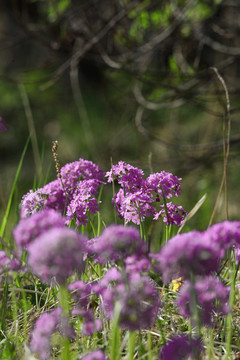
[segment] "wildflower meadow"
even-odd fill
[[[123,161],[113,164],[105,174],[96,163],[82,158],[60,167],[56,141],[53,146],[53,155],[56,167],[56,178],[39,188],[30,189],[28,193],[23,195],[19,209],[19,221],[12,230],[10,238],[4,235],[12,202],[13,188],[5,215],[1,220],[0,283],[1,298],[0,315],[0,359],[45,360],[55,359],[70,360],[97,360],[144,359],[148,360],[213,359],[238,359],[240,345],[238,304],[239,298],[238,272],[240,257],[240,221],[226,220],[212,225],[203,231],[184,229],[190,214],[180,205],[175,205],[173,201],[187,194],[181,194],[181,178],[164,170],[146,175],[142,170]],[[115,221],[108,223],[104,215],[105,188],[112,189],[112,209]],[[153,224],[160,222],[163,230],[158,236],[152,237]],[[16,183],[23,159],[23,154],[14,183]]]

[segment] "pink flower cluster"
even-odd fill
[[[124,219],[126,223],[131,221],[136,224],[144,221],[145,217],[151,217],[155,220],[162,218],[168,225],[173,224],[180,226],[183,220],[186,215],[186,211],[180,206],[175,205],[171,202],[166,204],[166,199],[169,199],[174,196],[176,197],[181,194],[180,183],[181,179],[168,172],[163,171],[159,173],[151,174],[147,179],[143,179],[144,174],[142,170],[134,167],[122,161],[115,165],[106,175],[108,182],[117,181],[121,187],[113,199],[113,203],[117,212],[119,213],[120,217]]]

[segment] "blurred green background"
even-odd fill
[[[13,208],[17,217],[17,206],[22,196],[34,186],[40,186],[56,177],[51,150],[53,140],[59,140],[59,160],[62,166],[81,157],[96,162],[104,171],[108,171],[113,163],[123,160],[143,169],[146,176],[152,171],[170,171],[182,179],[182,196],[176,201],[189,211],[206,192],[207,199],[190,223],[193,228],[204,229],[208,224],[222,179],[224,158],[223,139],[228,137],[229,126],[231,122],[230,149],[227,170],[229,213],[230,219],[239,219],[240,130],[239,109],[240,3],[236,1],[205,0],[199,1],[175,0],[166,1],[92,0],[2,0],[0,4],[0,115],[8,131],[0,131],[0,216],[3,216],[22,151],[30,132],[31,138],[20,175]],[[224,187],[213,222],[226,219]],[[106,196],[109,209],[111,205],[111,185]],[[226,108],[230,103],[230,111]]]

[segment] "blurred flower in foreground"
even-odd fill
[[[202,278],[196,278],[196,282],[194,285],[194,289],[196,293],[196,297],[198,308],[198,312],[201,324],[207,326],[211,326],[213,322],[213,314],[216,313],[223,315],[228,314],[230,310],[228,302],[230,287],[226,287],[217,277],[213,276],[209,276]],[[192,286],[190,281],[185,281],[183,285],[180,290],[179,294],[177,298],[177,304],[179,309],[179,313],[185,317],[189,317],[193,316],[191,309],[191,298]]]
[[[51,348],[51,338],[52,334],[56,331],[60,320],[61,308],[57,308],[52,311],[48,313],[43,313],[37,320],[31,336],[30,348],[32,352],[38,354],[40,360],[45,360],[49,359]]]
[[[80,358],[80,360],[106,360],[106,358],[104,354],[101,350],[97,350],[93,351]]]
[[[186,335],[180,335],[174,337],[166,344],[165,344],[160,353],[160,355],[159,359],[162,360],[195,360],[200,359],[201,352],[203,351],[203,346],[200,340],[192,338]]]
[[[128,274],[121,273],[115,268],[111,268],[104,276],[93,288],[94,291],[102,296],[102,306],[104,314],[108,318],[112,318],[114,315],[114,310],[117,302],[121,307],[119,321],[120,327],[127,329],[131,331],[149,328],[154,322],[156,320],[160,304],[160,302],[157,290],[153,282],[149,277],[140,275],[141,274],[135,272]]]
[[[20,220],[20,221],[14,230],[13,233],[17,246],[22,249],[26,249],[33,240],[51,228],[64,227],[65,222],[65,218],[60,214],[56,211],[52,209],[44,209],[26,218]]]
[[[6,126],[2,121],[2,117],[0,115],[0,130],[5,131],[7,131],[7,127]]]
[[[151,256],[155,261],[154,267],[156,272],[161,272],[165,283],[167,283],[174,279],[181,277],[184,279],[190,279],[191,274],[198,275],[209,275],[218,269],[219,265],[219,251],[213,247],[206,238],[203,233],[196,231],[192,231],[187,233],[177,235],[168,241],[157,254],[151,254]]]
[[[85,264],[84,266],[83,256],[86,250],[85,246],[87,239],[73,230],[65,228],[52,228],[36,238],[34,242],[30,244],[28,248],[29,254],[28,262],[35,274],[44,282],[50,283],[54,276],[59,284],[64,284],[68,277],[72,275],[76,270],[80,275],[84,270]]]

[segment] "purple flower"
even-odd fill
[[[60,319],[61,312],[62,312],[61,308],[57,308],[52,311],[48,313],[43,313],[38,319],[35,324],[31,337],[30,348],[32,352],[37,354],[40,360],[48,360],[50,356],[51,346],[51,337],[54,332],[56,332]]]
[[[30,190],[27,194],[23,196],[21,203],[21,218],[25,218],[35,213],[44,208],[50,208],[63,213],[66,206],[66,198],[63,191],[61,184],[59,180],[55,180],[45,185],[43,188],[36,189],[36,191]]]
[[[103,173],[102,171],[97,165],[90,161],[85,160],[81,158],[77,161],[73,162],[67,164],[61,168],[61,176],[64,187],[65,190],[68,194],[73,195],[78,185],[79,181],[95,179],[100,181],[101,183],[103,180]]]
[[[117,179],[118,183],[125,189],[126,195],[130,192],[132,193],[139,190],[143,185],[144,181],[142,177],[144,173],[141,169],[136,168],[122,161],[120,161],[117,165],[113,165],[112,169],[108,172],[106,174],[107,179],[108,177],[108,182],[111,182],[115,180],[113,179]]]
[[[75,219],[78,226],[87,224],[88,216],[88,212],[95,214],[99,209],[98,204],[101,202],[97,200],[95,196],[97,195],[97,190],[100,184],[98,180],[93,179],[91,180],[86,180],[80,181],[71,201],[67,208],[67,213],[66,211],[67,219],[67,223],[74,219]]]
[[[176,177],[178,176],[173,176],[173,174],[168,172],[162,171],[163,172],[151,174],[147,179],[146,178],[145,185],[146,187],[148,192],[154,192],[157,199],[160,195],[160,197],[163,197],[163,191],[165,196],[168,199],[172,197],[173,196],[177,197],[181,194],[180,183],[181,178]]]
[[[114,316],[114,309],[117,302],[120,303],[121,308],[120,312],[119,325],[123,328],[128,329],[132,331],[136,330],[149,328],[156,319],[160,303],[158,293],[152,281],[149,277],[140,275],[139,273],[122,274],[117,271],[113,272],[111,271],[106,274],[95,288],[96,292],[100,293],[102,298],[102,305],[103,311],[106,317],[111,318]]]
[[[20,221],[14,230],[13,233],[15,240],[17,246],[22,249],[26,249],[31,242],[37,237],[42,234],[46,231],[53,227],[64,227],[65,222],[65,218],[61,216],[58,212],[52,209],[45,209],[47,210],[42,210],[26,218],[20,220]]]
[[[228,314],[230,310],[228,302],[230,287],[225,287],[223,283],[217,277],[213,276],[210,276],[198,279],[194,285],[194,289],[196,294],[199,317],[202,325],[211,326],[213,322],[213,312],[219,314],[224,315]],[[179,294],[177,298],[177,303],[180,314],[185,317],[190,317],[194,315],[191,312],[191,298],[192,286],[190,281],[185,281],[183,285],[180,289]]]
[[[240,248],[240,221],[227,221],[227,220],[220,223],[215,224],[208,228],[205,232],[206,236],[209,238],[209,242],[215,247],[218,252],[219,250],[219,255],[220,257],[224,257],[225,253],[226,250],[233,246],[236,248]]]
[[[162,274],[164,282],[169,282],[173,279],[181,277],[188,279],[192,273],[196,275],[208,275],[217,270],[219,265],[219,254],[206,238],[203,233],[196,231],[192,231],[187,233],[177,235],[168,241],[163,247],[158,254],[151,254],[152,258],[156,261],[155,267],[155,271],[163,273]]]
[[[173,224],[179,226],[181,225],[187,213],[182,207],[183,206],[178,206],[174,204],[171,202],[170,202],[166,204],[167,210],[167,215],[166,213],[164,204],[159,206],[163,209],[158,212],[156,212],[153,219],[157,221],[159,217],[163,217],[163,222],[167,223],[167,225]]]
[[[102,259],[114,261],[120,258],[124,259],[127,256],[134,255],[140,257],[147,253],[146,244],[141,240],[139,232],[136,228],[130,226],[126,227],[122,225],[111,225],[105,229],[100,237],[95,239],[94,249],[96,254],[99,254]]]
[[[130,221],[138,225],[140,224],[140,221],[144,221],[145,217],[149,217],[153,215],[156,210],[152,204],[152,200],[150,196],[142,190],[137,191],[133,193],[128,193],[125,197],[123,189],[120,189],[113,199],[113,203],[117,211],[121,217],[125,219],[127,224]]]
[[[201,353],[202,351],[203,353],[203,346],[202,342],[198,339],[191,338],[190,336],[184,335],[179,335],[174,337],[166,344],[165,344],[160,353],[159,359],[162,360],[195,360],[199,358]]]
[[[7,131],[7,127],[6,126],[2,121],[2,117],[0,115],[0,130],[5,131]]]
[[[104,354],[101,350],[97,350],[93,351],[89,353],[82,357],[81,358],[80,360],[106,360],[106,358]]]
[[[81,274],[84,270],[84,265],[83,256],[86,249],[86,239],[73,230],[65,228],[52,228],[36,238],[34,242],[29,245],[28,250],[29,254],[28,263],[31,267],[33,271],[42,281],[50,283],[54,276],[59,284],[63,284],[73,272],[77,271]]]
[[[21,210],[20,214],[21,218],[25,218],[31,215],[32,214],[34,214],[40,210],[43,209],[44,202],[44,198],[42,197],[40,192],[37,189],[36,191],[30,190],[28,193],[23,196],[21,203]]]
[[[5,251],[3,250],[1,251],[0,252],[0,275],[7,269],[8,269],[9,266],[11,262],[10,258],[7,256]]]

